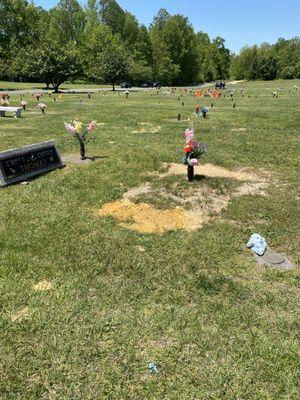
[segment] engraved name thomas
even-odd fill
[[[1,160],[1,165],[2,169],[7,180],[33,171],[42,169],[59,162],[59,158],[55,147],[41,150],[32,150],[31,152],[23,154],[18,156],[14,156]]]

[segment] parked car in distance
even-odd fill
[[[122,89],[127,88],[131,88],[132,86],[130,83],[126,82],[121,82],[120,86]]]

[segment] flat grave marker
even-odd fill
[[[64,165],[56,148],[56,142],[53,140],[22,147],[0,152],[0,186],[6,186],[15,183],[24,181],[30,178],[58,168],[62,168]]]

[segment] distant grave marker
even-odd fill
[[[55,140],[49,141],[22,147],[0,152],[0,186],[6,186],[15,183],[27,180],[27,179],[64,166],[61,159],[60,155],[57,150]]]

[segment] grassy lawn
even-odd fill
[[[100,123],[86,149],[87,155],[102,157],[86,165],[72,164],[33,180],[27,185],[13,185],[0,191],[0,399],[81,399],[194,400],[211,399],[299,399],[300,382],[299,331],[299,268],[287,271],[258,266],[245,245],[253,232],[260,233],[275,251],[286,253],[299,266],[299,140],[300,90],[294,90],[295,81],[244,83],[236,85],[235,110],[228,95],[215,101],[207,120],[199,119],[194,121],[199,140],[209,145],[204,162],[232,170],[246,169],[255,174],[265,173],[271,178],[264,197],[258,194],[233,197],[227,206],[197,230],[176,230],[163,233],[142,233],[125,227],[112,217],[96,217],[95,212],[105,204],[119,200],[125,192],[149,181],[158,192],[143,194],[135,200],[166,210],[178,205],[168,198],[156,195],[164,190],[174,195],[205,188],[206,192],[221,194],[236,191],[237,181],[210,177],[189,183],[183,175],[159,177],[153,173],[163,170],[163,163],[179,163],[184,145],[183,133],[196,104],[211,106],[212,101],[185,95],[178,102],[178,94],[170,96],[157,95],[155,91],[131,93],[127,101],[123,94],[97,93],[90,98],[76,94],[62,95],[56,103],[45,95],[41,100],[48,105],[45,116],[37,109],[35,100],[27,94],[28,106],[20,119],[0,118],[1,151],[54,138],[62,155],[78,153],[78,144],[64,129],[63,123],[76,118],[85,122],[94,119]],[[49,281],[49,290],[35,290],[33,286],[42,281]],[[159,374],[152,374],[146,369],[149,362],[157,363]],[[19,105],[19,96],[11,95],[11,105]],[[278,99],[272,99],[271,92],[281,87]],[[241,98],[240,87],[245,87],[245,98]],[[183,120],[176,121],[179,111]]]
[[[0,81],[0,91],[13,90],[42,90],[46,88],[46,87],[45,83],[38,83],[16,82]],[[92,89],[99,88],[111,88],[111,85],[86,84],[65,82],[65,83],[61,85],[60,89],[62,90],[83,89],[88,88]]]

